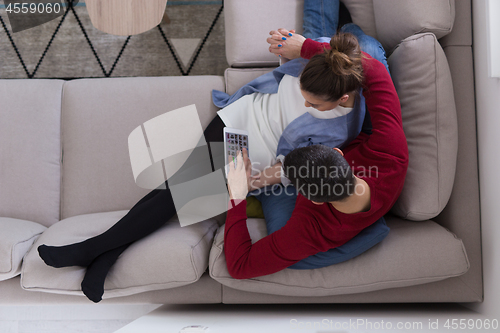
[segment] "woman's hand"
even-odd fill
[[[267,38],[267,42],[270,44],[269,51],[277,56],[281,56],[282,58],[291,59],[299,58],[301,49],[304,42],[306,38],[301,35],[295,33],[295,30],[288,30],[281,28],[280,29],[271,31],[270,33],[271,37]]]
[[[235,200],[245,200],[248,193],[249,189],[251,183],[254,178],[250,176],[252,172],[250,159],[248,157],[248,153],[246,148],[243,148],[243,152],[238,152],[236,159],[236,168],[234,161],[230,156],[229,165],[229,171],[227,177],[230,199]]]

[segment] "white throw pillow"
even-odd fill
[[[9,279],[18,275],[21,271],[22,260],[25,255],[30,249],[35,241],[46,228],[46,227],[34,222],[12,218],[0,217],[0,281]]]

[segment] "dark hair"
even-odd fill
[[[347,33],[339,33],[332,37],[330,43],[331,49],[312,57],[302,72],[300,78],[300,83],[301,89],[327,101],[337,101],[345,94],[360,89],[363,83],[362,53],[357,38],[353,34]]]
[[[310,200],[318,202],[329,202],[342,200],[353,194],[355,186],[356,180],[348,163],[338,151],[323,145],[313,145],[296,149],[291,152],[285,157],[283,168],[286,176],[298,190],[301,194]]]

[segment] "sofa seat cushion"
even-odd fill
[[[289,296],[324,296],[359,293],[422,284],[461,275],[469,270],[469,262],[462,241],[446,229],[431,220],[419,223],[407,221],[391,216],[386,216],[387,225],[391,228],[389,235],[383,241],[359,256],[345,262],[323,268],[308,270],[298,270],[286,269],[273,274],[244,280],[233,279],[228,272],[223,248],[224,228],[220,229],[215,238],[210,255],[209,271],[212,278],[231,288],[252,292]],[[266,236],[266,228],[265,221],[261,219],[248,219],[247,224],[253,243]]]
[[[232,95],[238,91],[242,87],[246,84],[250,82],[258,77],[267,73],[271,72],[275,68],[227,68],[224,73],[225,87],[226,88],[225,92],[230,95]]]
[[[452,79],[448,63],[445,55],[434,34],[430,33],[425,33],[408,37],[400,43],[388,60],[394,84],[400,100],[403,125],[408,144],[409,154],[409,164],[404,186],[402,193],[391,211],[400,217],[412,220],[426,220],[434,218],[442,211],[448,202],[454,185],[458,147],[458,126]]]
[[[131,245],[120,257],[108,274],[105,284],[105,292],[102,298],[108,298],[129,295],[153,290],[173,288],[190,284],[198,281],[207,268],[210,247],[216,230],[218,226],[215,220],[208,220],[181,228],[176,216],[157,231]],[[63,220],[53,225],[39,238],[25,258],[22,270],[21,287],[26,290],[40,291],[63,294],[83,295],[80,285],[87,268],[77,267],[54,268],[46,265],[39,256],[37,247],[42,244],[57,246],[78,242],[101,233],[106,230],[127,213],[127,210],[102,213],[80,215]]]
[[[22,260],[25,255],[30,249],[37,238],[46,228],[40,224],[34,222],[12,218],[0,217],[0,230],[2,231],[0,234],[0,281],[9,279],[18,275],[21,271]]]

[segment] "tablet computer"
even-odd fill
[[[244,130],[235,129],[233,128],[225,127],[223,132],[224,134],[224,143],[226,171],[226,176],[229,170],[229,157],[232,157],[236,166],[236,160],[237,152],[242,150],[244,148],[248,149],[247,150],[250,157],[248,132]]]

